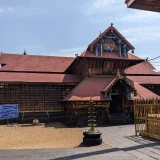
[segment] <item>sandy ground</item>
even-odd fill
[[[40,124],[36,126],[30,125],[22,125],[24,126],[19,125],[1,126],[0,127],[0,149],[24,149],[43,148],[71,148],[79,146],[81,144],[83,137],[83,133],[80,129],[76,128],[67,128],[63,125],[60,123],[53,123],[55,124],[43,125],[45,124]]]

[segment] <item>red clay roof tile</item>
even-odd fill
[[[108,100],[108,97],[106,97],[105,98],[104,93],[100,92],[116,77],[110,76],[91,76],[86,78],[73,89],[63,100],[64,101],[86,101],[90,100],[90,96],[92,96],[92,99],[95,101],[101,101]]]
[[[140,84],[160,84],[160,76],[127,76],[127,78],[129,78],[131,80]]]
[[[6,64],[4,67],[0,68],[0,70],[7,71],[5,70],[12,71],[27,71],[44,72],[64,72],[74,60],[76,58],[68,57],[63,57],[45,56],[29,55],[11,54],[6,54],[2,53],[1,55],[0,53],[0,63],[2,64]]]
[[[91,76],[86,78],[73,89],[63,100],[64,101],[88,101],[90,100],[90,96],[92,96],[94,101],[98,101],[109,100],[109,98],[107,97],[105,97],[104,93],[101,92],[103,91],[115,81],[116,77],[112,76]],[[131,80],[127,78],[126,79],[125,79],[127,82],[134,90],[138,90],[137,91],[138,96],[134,98],[140,97],[138,98],[147,98],[160,97],[156,94],[142,86],[138,83]]]
[[[152,64],[146,61],[141,63],[140,63],[134,66],[132,66],[126,69],[125,72],[127,74],[160,74],[160,72],[155,72],[154,70],[155,68],[151,65]]]
[[[137,90],[137,95],[138,93],[137,97],[134,98],[160,98],[160,96],[159,96],[151,91],[142,86],[136,82],[134,82],[135,89]]]
[[[0,82],[37,82],[41,83],[45,82],[56,83],[61,83],[76,82],[76,83],[80,82],[81,78],[76,75],[64,74],[53,74],[31,73],[19,73],[13,72],[15,73],[11,72],[0,72]]]

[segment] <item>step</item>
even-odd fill
[[[127,118],[124,114],[118,113],[114,113],[110,114],[110,124],[127,124],[128,122]]]

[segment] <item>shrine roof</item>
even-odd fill
[[[110,99],[107,97],[105,97],[104,93],[101,92],[106,86],[110,84],[113,79],[115,79],[115,76],[89,76],[91,77],[87,77],[74,88],[63,100],[64,101],[89,101],[91,96],[94,101],[104,101]]]
[[[119,35],[120,38],[124,40],[123,41],[127,44],[128,44],[128,47],[129,45],[132,50],[136,49],[128,42],[124,36],[122,36],[122,35],[114,26],[113,28],[113,24],[111,24],[111,26],[98,36],[88,47],[89,48],[93,48],[93,47],[96,43],[97,42],[102,38],[104,37],[106,33],[107,33],[111,30],[112,30]]]
[[[23,71],[40,72],[59,72],[61,73],[65,71],[68,67],[74,60],[76,58],[70,57],[63,57],[49,56],[31,55],[10,54],[9,54],[1,53],[0,56],[0,64],[7,64],[0,68],[0,71]]]
[[[115,78],[111,81],[109,85],[107,85],[103,91],[103,92],[105,91],[109,92],[107,91],[115,85],[113,84],[116,84],[120,79],[117,77]],[[134,90],[135,90],[134,84],[133,81],[125,77],[125,78],[122,79],[122,81],[124,81],[128,86]]]
[[[45,82],[54,83],[67,83],[72,82],[79,83],[81,81],[80,77],[76,76],[78,75],[64,74],[54,74],[38,73],[25,73],[9,72],[0,72],[0,82],[13,82],[11,83],[16,82],[36,82],[41,83]]]
[[[117,77],[113,76],[100,76],[96,75],[98,76],[91,76],[87,77],[74,88],[63,100],[64,101],[89,101],[91,96],[92,96],[93,100],[96,101],[103,101],[110,100],[108,96],[102,91],[105,91],[105,89],[108,93],[108,89],[110,89],[115,84],[114,82],[116,81]],[[135,98],[154,98],[158,97],[159,98],[160,96],[147,89],[141,85],[140,86],[140,82],[133,81],[130,76],[124,79],[127,83],[132,88],[137,91],[137,95]]]

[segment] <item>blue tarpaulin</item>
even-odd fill
[[[0,119],[5,119],[18,118],[19,117],[18,108],[18,104],[9,104],[5,105],[0,105]]]

